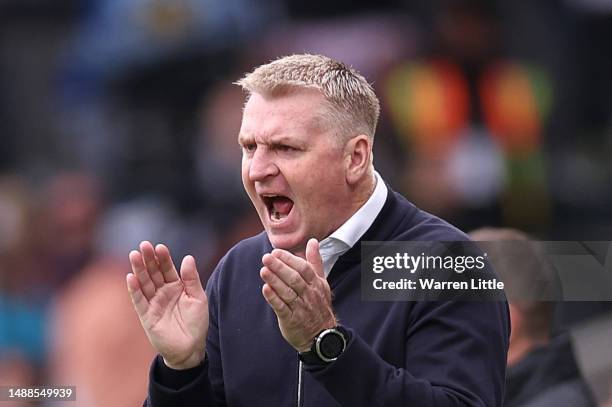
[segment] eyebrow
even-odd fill
[[[237,141],[240,145],[241,144],[247,140],[252,139],[254,137],[249,134],[245,134],[244,132],[240,132],[238,135]]]
[[[286,136],[281,135],[279,136],[273,136],[268,140],[269,144],[277,145],[284,144],[297,144],[301,141],[295,138],[291,138]]]
[[[269,145],[296,144],[302,144],[302,141],[297,139],[282,135],[272,135],[267,139],[265,144]],[[247,140],[252,140],[254,137],[248,134],[240,133],[238,137],[238,143],[241,144]]]

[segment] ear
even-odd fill
[[[509,307],[511,323],[511,339],[517,337],[524,335],[524,319],[523,312],[520,306],[516,304],[511,302],[509,303]]]
[[[346,143],[344,151],[346,170],[346,180],[349,185],[353,185],[361,179],[367,172],[372,161],[372,142],[368,136],[362,134],[352,138]]]

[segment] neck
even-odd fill
[[[345,222],[361,208],[368,200],[372,195],[375,189],[376,185],[376,178],[373,169],[370,171],[368,171],[367,175],[354,187],[352,196],[353,196],[350,215],[343,221]]]
[[[372,169],[358,183],[350,187],[350,196],[348,200],[351,204],[347,206],[347,209],[343,216],[338,216],[338,222],[328,231],[327,236],[328,236],[349,220],[368,200],[372,195],[376,186],[376,178]]]
[[[548,338],[540,337],[542,338],[531,338],[526,336],[522,336],[517,338],[512,338],[508,352],[507,362],[508,366],[513,366],[529,354],[531,351],[540,346],[545,346],[550,342]]]

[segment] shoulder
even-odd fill
[[[393,210],[386,215],[396,218],[398,221],[393,240],[450,241],[470,241],[469,237],[462,231],[448,222],[416,206],[399,193],[389,190],[389,199],[396,202],[391,206]]]

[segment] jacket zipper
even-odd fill
[[[301,402],[301,398],[302,378],[302,362],[303,361],[299,360],[298,367],[298,377],[297,396],[297,407],[301,407],[302,403]]]

